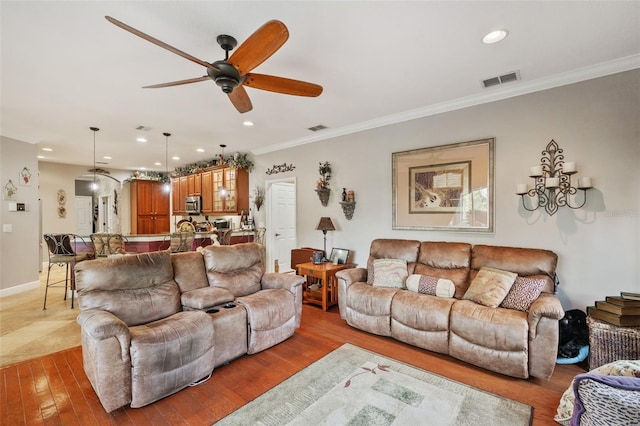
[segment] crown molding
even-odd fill
[[[390,125],[488,103],[588,80],[631,70],[640,68],[640,54],[637,54],[559,74],[526,82],[520,81],[516,84],[490,88],[485,92],[411,110],[337,128],[324,130],[320,133],[256,149],[251,152],[255,155],[259,155],[295,147]]]

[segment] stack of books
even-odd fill
[[[607,296],[605,301],[597,301],[595,305],[587,308],[588,315],[596,319],[601,320],[614,325],[621,326],[640,326],[640,293],[621,292],[620,296]]]

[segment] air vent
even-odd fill
[[[147,131],[151,130],[151,128],[146,126],[140,125],[137,128],[136,126],[136,130],[141,131]]]
[[[313,132],[321,130],[328,128],[327,127],[321,124],[308,128],[308,130],[315,131]]]
[[[513,71],[515,72],[510,72],[503,75],[490,78],[483,80],[482,83],[483,87],[486,88],[506,83],[508,82],[520,80],[520,76],[519,71]]]

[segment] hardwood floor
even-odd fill
[[[81,347],[77,347],[8,366],[0,369],[0,425],[35,425],[42,424],[85,425],[101,424],[108,425],[209,425],[250,401],[346,342],[353,344],[429,371],[535,407],[533,425],[555,424],[553,419],[560,397],[575,375],[585,371],[580,365],[558,365],[550,382],[537,379],[524,380],[511,378],[483,370],[446,356],[431,353],[388,338],[376,336],[352,328],[340,319],[337,306],[325,313],[319,307],[304,305],[302,324],[293,337],[274,347],[255,355],[247,355],[214,370],[212,377],[206,382],[186,389],[148,406],[139,409],[123,408],[110,414],[106,414],[83,371]]]

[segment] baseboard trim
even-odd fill
[[[18,285],[3,289],[0,289],[0,298],[17,294],[27,291],[37,289],[40,287],[40,280]]]

